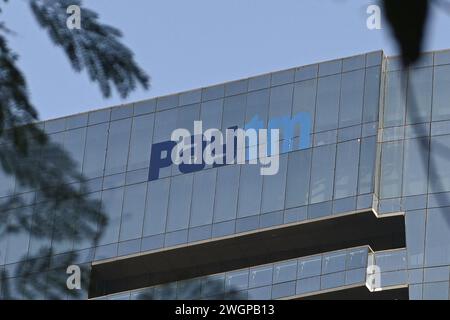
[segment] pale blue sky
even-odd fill
[[[382,22],[383,30],[370,30],[366,29],[367,6],[377,2],[368,0],[113,0],[84,0],[84,6],[98,12],[102,21],[123,30],[125,43],[135,52],[137,61],[152,77],[152,86],[149,91],[137,90],[124,101],[116,95],[108,99],[103,99],[97,86],[89,82],[87,75],[74,73],[61,50],[53,45],[32,17],[25,0],[10,2],[1,17],[18,34],[10,39],[10,46],[20,54],[20,66],[27,78],[33,103],[39,111],[41,119],[49,119],[95,109],[187,90],[264,73],[360,53],[382,49],[389,54],[395,54],[396,48],[388,32],[386,23]],[[448,33],[450,29],[450,15],[434,8],[426,45],[427,50],[450,48]]]

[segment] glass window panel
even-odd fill
[[[425,283],[423,286],[423,299],[426,300],[448,300],[449,296],[449,282],[437,282],[433,283]]]
[[[373,184],[375,163],[376,151],[376,136],[361,139],[360,163],[359,167],[358,186],[358,193],[363,194],[373,192]]]
[[[250,269],[249,287],[252,288],[264,286],[268,285],[272,283],[273,270],[273,266],[271,265],[269,266],[257,267]]]
[[[180,93],[179,98],[179,102],[180,106],[192,104],[197,103],[201,101],[201,89],[197,89],[199,90],[194,90],[182,93]]]
[[[293,82],[294,80],[295,70],[293,69],[289,69],[291,70],[285,70],[277,72],[272,73],[271,85],[274,86],[280,85]]]
[[[271,300],[272,286],[267,286],[265,287],[261,287],[249,290],[248,291],[248,300]]]
[[[296,292],[296,294],[300,294],[299,295],[308,293],[321,290],[320,289],[320,277],[311,277],[313,278],[308,278],[302,279],[297,281]]]
[[[339,127],[344,127],[354,125],[361,123],[361,119],[362,115],[363,107],[364,83],[365,71],[364,69],[355,71],[342,74],[342,82],[340,102],[339,123]]]
[[[248,123],[254,118],[257,117],[258,120],[262,121],[264,127],[267,126],[269,105],[270,99],[270,91],[267,89],[263,90],[252,92],[248,93],[247,98],[246,114],[245,118],[245,122]]]
[[[216,194],[214,206],[214,222],[218,222],[230,220],[236,218],[236,213],[238,194],[238,188],[236,187],[239,183],[240,165],[228,165],[223,167],[218,168],[217,177],[216,190]]]
[[[341,143],[337,145],[336,175],[335,178],[335,199],[343,198],[356,195],[357,188],[358,170],[359,156],[360,142],[357,140],[353,140],[347,142]]]
[[[177,128],[183,128],[189,130],[192,134],[194,131],[194,121],[200,120],[199,116],[200,112],[200,104],[193,104],[195,105],[191,105],[178,108],[177,123]]]
[[[404,124],[405,111],[406,85],[406,81],[407,79],[405,71],[395,71],[387,73],[386,94],[385,98],[384,115],[384,127],[395,126],[399,126]]]
[[[272,299],[276,299],[295,295],[296,286],[296,282],[294,281],[290,281],[292,282],[287,282],[274,285],[272,288]]]
[[[322,266],[322,272],[323,274],[332,273],[345,270],[346,266],[346,252],[344,251],[340,251],[338,252],[328,253],[323,255]]]
[[[191,279],[182,281],[178,281],[177,286],[177,299],[180,300],[184,300],[188,299],[190,300],[195,299],[199,299],[201,296],[201,279],[197,278],[195,279]]]
[[[336,146],[335,144],[318,147],[313,149],[310,192],[310,203],[316,203],[331,200],[333,191],[333,184],[335,160]]]
[[[0,166],[0,182],[1,180],[0,187],[0,197],[4,197],[13,195],[14,191],[15,183],[15,177],[4,172],[2,166]]]
[[[312,256],[314,257],[309,257],[300,259],[298,262],[298,274],[297,276],[299,279],[311,277],[320,275],[321,274],[321,270],[322,256]]]
[[[269,119],[276,117],[285,116],[290,117],[292,108],[293,94],[293,84],[289,84],[287,85],[279,86],[271,88],[270,93]]]
[[[294,261],[290,261],[279,263],[274,264],[273,282],[275,283],[279,283],[288,281],[295,280],[297,276],[297,260],[292,260]]]
[[[245,270],[235,271],[227,273],[225,279],[225,287],[227,292],[234,292],[249,288],[248,287],[249,270],[247,269]]]
[[[119,237],[120,224],[121,218],[123,199],[124,188],[117,188],[103,191],[102,195],[102,199],[103,209],[107,219],[107,224],[104,228],[102,235],[99,242],[100,245],[112,243],[117,242]]]
[[[444,65],[435,67],[434,74],[433,96],[432,117],[432,121],[442,120],[446,120],[450,119],[450,110],[449,106],[450,96],[450,65]]]
[[[359,249],[352,249],[348,250],[347,255],[346,269],[352,269],[366,267],[368,262],[368,249],[366,248],[363,248]]]
[[[327,274],[322,276],[321,283],[321,289],[326,289],[333,288],[345,285],[345,272],[336,272],[338,273]]]
[[[230,82],[225,84],[225,95],[230,96],[230,95],[234,95],[242,93],[245,93],[247,90],[248,84],[248,80],[244,79],[246,80],[242,80]]]
[[[224,100],[223,114],[222,123],[222,129],[224,133],[227,128],[237,126],[241,129],[244,125],[245,113],[246,99],[246,95],[238,95],[234,96],[228,97]]]
[[[403,196],[423,194],[427,193],[428,163],[428,158],[429,142],[428,138],[423,138],[419,139],[413,139],[405,140],[404,159],[403,186]]]
[[[222,115],[223,101],[222,99],[216,100],[205,102],[201,104],[201,112],[200,119],[202,120],[203,130],[212,128],[217,129],[221,128],[222,120]]]
[[[280,210],[284,208],[285,194],[286,183],[287,163],[288,156],[285,154],[279,156],[279,168],[278,172],[274,175],[267,175],[263,177],[262,213],[275,211]]]
[[[94,178],[98,177],[103,176],[103,172],[104,168],[106,151],[107,145],[107,140],[108,130],[109,124],[104,123],[97,125],[88,127],[86,141],[86,145],[83,164],[83,174],[88,178]]]
[[[176,129],[178,108],[167,110],[166,111],[158,112],[155,115],[154,129],[153,138],[153,143],[156,143],[170,140],[173,130]]]
[[[156,100],[158,99],[152,99],[148,100],[145,100],[134,103],[134,115],[136,116],[151,113],[155,111],[156,107]]]
[[[130,144],[130,148],[127,167],[128,167],[128,171],[144,168],[149,166],[150,157],[154,122],[154,114],[150,114],[142,116],[133,118],[133,124],[132,128]]]
[[[315,78],[317,77],[318,69],[318,65],[316,64],[313,65],[303,66],[296,69],[295,80],[296,81],[306,80],[310,79]]]
[[[79,128],[81,129],[70,130],[65,132],[64,143],[64,149],[75,163],[76,168],[78,173],[81,173],[82,171],[83,160],[85,148],[86,128]]]
[[[415,267],[422,266],[424,257],[425,233],[425,211],[421,210],[415,211],[410,211],[406,213],[405,220],[405,224],[406,240],[408,260],[408,267]]]
[[[375,253],[375,262],[377,266],[381,269],[381,272],[385,272],[406,269],[407,264],[406,257],[406,250],[402,249],[403,250],[395,250]]]
[[[225,281],[225,276],[224,274],[221,274],[217,275],[213,275],[202,278],[202,297],[209,297],[218,295],[224,293]]]
[[[167,232],[174,231],[184,229],[188,227],[189,221],[190,208],[192,191],[193,174],[186,174],[178,176],[172,178],[171,185],[169,201],[168,215],[167,224]]]
[[[7,264],[14,263],[25,260],[27,257],[28,249],[30,238],[30,234],[28,230],[21,228],[16,232],[2,233],[2,238],[6,236],[8,238],[7,242],[6,251],[6,258],[5,263]],[[17,225],[18,222],[15,216],[19,215],[24,218],[23,222],[30,223],[32,218],[33,208],[31,207],[27,207],[9,211],[8,220],[11,226],[13,225]],[[18,210],[22,211],[19,214]],[[0,244],[0,250],[2,249]],[[4,213],[0,213],[3,215]]]
[[[111,109],[102,109],[104,110],[100,110],[94,111],[89,113],[89,119],[88,124],[91,125],[97,124],[99,123],[106,122],[110,120],[110,117]]]
[[[157,100],[157,107],[156,107],[158,111],[172,108],[177,107],[179,103],[179,96],[176,94],[167,96],[161,97],[160,96]]]
[[[430,167],[429,188],[429,192],[432,193],[450,191],[450,159],[449,155],[450,145],[450,138],[449,134],[444,136],[437,136],[431,138],[430,154]]]
[[[131,118],[113,122],[110,123],[107,154],[105,169],[105,175],[109,175],[114,174],[125,172],[127,163],[129,147],[131,127]]]
[[[194,181],[191,211],[190,226],[192,227],[204,225],[212,223],[213,217],[214,200],[216,177],[216,170],[214,169],[194,173]]]
[[[425,261],[426,266],[433,266],[446,265],[450,264],[450,224],[449,207],[430,209],[429,208],[426,226]]]
[[[304,81],[296,83],[294,89],[294,95],[292,115],[293,116],[300,112],[304,112],[309,113],[312,121],[314,121],[315,113],[316,96],[317,86],[317,79],[311,79],[313,80]],[[314,123],[311,123],[311,127],[314,128]]]
[[[260,212],[261,198],[263,177],[260,173],[260,165],[241,165],[241,172],[239,186],[238,211],[238,217],[244,217],[259,214]]]
[[[145,207],[145,199],[147,191],[147,183],[140,183],[142,184],[132,185],[125,188],[124,203],[123,209],[121,226],[120,233],[120,241],[130,240],[138,238],[142,236],[142,227],[144,215]]]
[[[266,74],[264,75],[263,75],[251,78],[249,80],[248,90],[250,91],[255,90],[266,88],[270,86],[271,78],[271,74]]]
[[[390,198],[397,197],[401,196],[401,192],[402,186],[401,182],[403,166],[402,164],[403,156],[403,141],[395,142],[384,143],[382,146],[381,171],[381,198]]]
[[[380,84],[380,77],[381,71],[380,67],[374,67],[372,68],[367,68],[366,71],[365,81],[364,98],[364,106],[363,121],[364,123],[369,122],[378,121],[379,106]]]
[[[308,204],[309,188],[310,173],[311,159],[311,149],[310,149],[289,153],[288,171],[287,178],[286,201],[286,207],[290,208]]]
[[[433,68],[421,68],[419,69],[410,69],[409,74],[409,79],[407,101],[407,114],[406,123],[409,124],[425,122],[430,122],[431,110],[433,74]]]
[[[341,75],[340,74],[322,78],[319,78],[318,84],[317,99],[317,104],[315,122],[315,132],[322,131],[331,130],[337,128],[338,120],[339,100],[340,94],[340,87]]]
[[[217,86],[213,86],[205,88],[202,89],[202,99],[203,101],[216,99],[220,98],[224,96],[224,85],[215,85]]]
[[[85,114],[80,114],[71,116],[66,119],[66,123],[67,129],[72,129],[82,127],[87,125],[88,119],[88,114],[84,113]]]

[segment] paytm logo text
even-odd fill
[[[264,122],[257,114],[243,128],[231,127],[223,132],[216,128],[210,128],[204,131],[202,121],[194,121],[194,133],[184,128],[175,129],[171,135],[171,140],[152,144],[149,175],[149,181],[158,180],[161,169],[176,165],[181,173],[189,173],[202,170],[208,165],[214,167],[232,164],[260,164],[260,175],[274,175],[278,173],[279,167],[280,141],[281,143],[281,152],[288,152],[292,150],[294,137],[299,137],[298,149],[305,149],[311,146],[311,117],[309,113],[301,112],[293,116],[276,117],[269,120],[267,128],[264,127]]]

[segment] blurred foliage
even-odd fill
[[[5,299],[42,297],[43,292],[47,292],[47,298],[66,298],[67,294],[75,296],[81,292],[67,290],[65,268],[77,261],[77,253],[68,253],[61,256],[65,259],[61,265],[66,267],[56,272],[48,272],[51,256],[55,254],[54,247],[67,246],[68,250],[77,243],[90,242],[87,247],[95,246],[107,222],[106,217],[102,211],[100,202],[89,198],[85,180],[74,162],[59,144],[52,142],[37,123],[39,114],[30,101],[25,78],[17,65],[18,55],[12,51],[8,45],[7,37],[13,34],[4,23],[0,20],[0,168],[6,175],[15,177],[16,194],[0,200],[0,240],[19,235],[31,235],[30,242],[39,247],[38,252],[29,252],[27,260],[17,264],[14,270],[4,269],[1,274],[2,278],[18,277],[13,288],[8,281],[3,280],[2,288]],[[27,0],[31,10],[40,25],[56,45],[62,48],[76,72],[86,71],[92,81],[98,84],[102,93],[106,97],[110,96],[113,87],[124,98],[140,84],[147,89],[149,85],[149,77],[138,66],[131,51],[120,42],[121,34],[119,30],[99,22],[98,14],[88,9],[82,9],[80,30],[67,28],[66,23],[68,16],[66,10],[71,5],[83,6],[80,0]],[[0,12],[9,0],[0,0]],[[35,195],[30,199],[30,192]]]

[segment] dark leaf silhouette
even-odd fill
[[[417,61],[422,50],[423,42],[429,10],[429,0],[383,0],[384,13],[392,29],[395,38],[401,50],[403,64],[407,67]]]
[[[134,61],[132,52],[119,42],[122,33],[114,27],[99,23],[97,13],[85,8],[82,9],[82,28],[79,30],[66,28],[66,21],[68,17],[66,10],[71,4],[81,6],[81,1],[77,0],[31,0],[30,4],[33,12],[39,23],[48,33],[53,42],[62,48],[68,57],[73,68],[78,72],[86,69],[91,79],[99,84],[102,93],[106,96],[111,96],[111,85],[115,86],[121,96],[125,97],[140,84],[147,89],[149,84],[149,77],[137,65]]]

